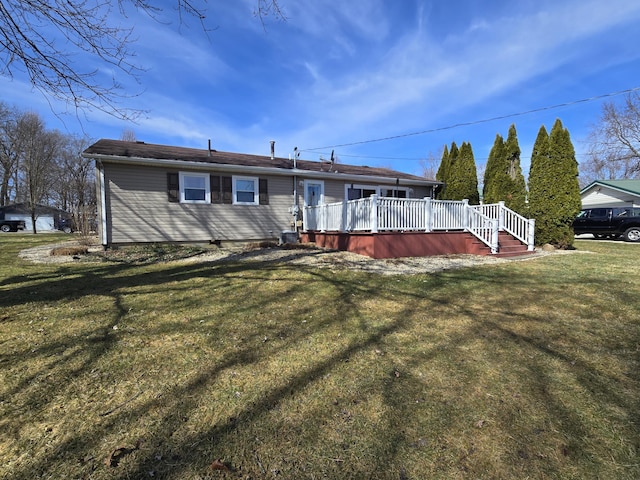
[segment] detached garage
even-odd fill
[[[55,231],[59,222],[60,218],[64,218],[69,215],[62,210],[52,207],[41,205],[36,206],[36,232]],[[25,232],[32,232],[33,229],[30,210],[26,204],[22,203],[0,207],[0,218],[7,220],[23,220],[25,223]]]
[[[582,208],[631,207],[640,207],[640,180],[599,180],[593,182],[581,191]]]

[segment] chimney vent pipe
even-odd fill
[[[271,157],[272,161],[275,157],[275,141],[271,140],[273,141],[270,141],[270,145]]]

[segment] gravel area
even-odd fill
[[[431,273],[479,265],[531,260],[554,253],[540,250],[527,255],[508,258],[462,254],[390,259],[373,259],[369,257],[348,252],[338,252],[309,247],[305,248],[265,248],[245,250],[231,249],[212,250],[199,255],[173,261],[186,263],[207,262],[216,263],[221,262],[238,261],[272,263],[279,262],[286,262],[293,265],[310,266],[321,268],[358,270],[385,275],[393,275]],[[51,252],[54,248],[78,245],[74,240],[63,243],[32,248],[20,252],[20,258],[36,263],[68,263],[80,261],[82,256],[52,256]],[[90,247],[90,252],[97,252],[103,250],[99,247]]]

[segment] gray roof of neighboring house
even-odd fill
[[[14,204],[8,205],[0,207],[0,213],[5,214],[30,214],[31,211],[29,205],[25,203],[16,203]],[[40,215],[51,214],[68,214],[63,210],[57,208],[45,205],[36,205],[35,210],[36,214]]]
[[[594,186],[597,185],[606,186],[615,189],[623,191],[635,195],[640,196],[640,180],[628,179],[621,180],[598,180],[593,182],[583,189],[582,189],[581,193],[585,193]]]
[[[152,161],[181,162],[196,164],[205,164],[209,166],[231,166],[254,169],[268,169],[272,172],[281,171],[290,175],[312,174],[316,177],[328,177],[334,175],[348,176],[377,177],[404,180],[427,185],[436,185],[442,183],[421,177],[385,168],[348,165],[349,164],[300,160],[296,160],[296,167],[294,171],[294,161],[286,158],[227,152],[221,152],[214,150],[181,147],[116,140],[102,139],[86,149],[83,153],[83,157],[115,161],[128,159],[132,163],[144,164],[146,160]]]

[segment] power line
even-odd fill
[[[508,114],[491,118],[467,122],[463,122],[447,126],[409,133],[386,137],[341,144],[302,149],[300,150],[308,152],[325,149],[352,146],[372,143],[392,140],[442,131],[448,130],[465,126],[469,126],[531,114],[574,105],[589,102],[632,92],[639,91],[640,87],[636,87],[628,89],[587,98],[539,108],[517,113]]]

